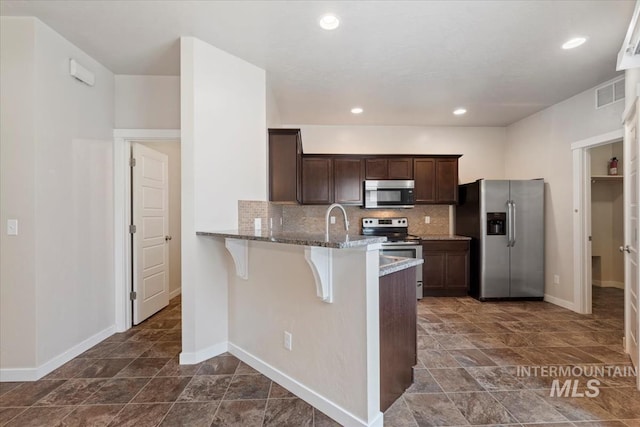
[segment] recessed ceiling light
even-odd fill
[[[339,20],[336,16],[331,14],[327,14],[327,15],[322,16],[319,21],[319,23],[320,27],[326,30],[331,30],[336,29],[339,25],[340,21]]]
[[[577,37],[569,40],[562,45],[562,48],[566,50],[575,48],[585,43],[587,38],[583,37]]]
[[[355,107],[351,109],[351,113],[355,114],[359,114],[363,113],[363,109],[359,107]]]
[[[467,110],[463,108],[459,108],[453,111],[454,116],[455,115],[462,115],[466,113],[467,111]]]

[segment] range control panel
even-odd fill
[[[363,228],[378,227],[408,227],[408,219],[405,217],[398,218],[362,218],[362,224]]]

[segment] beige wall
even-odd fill
[[[571,143],[621,129],[621,117],[624,106],[621,102],[596,110],[594,103],[594,90],[590,89],[509,126],[507,130],[506,159],[506,179],[519,179],[544,178],[546,183],[545,190],[545,272],[546,280],[545,293],[560,300],[565,304],[573,305],[573,223],[574,219],[573,206],[572,181],[573,177]],[[553,284],[553,278],[556,274],[560,276],[560,285]]]
[[[2,351],[0,362],[3,371],[17,369],[28,377],[51,370],[77,354],[85,341],[109,334],[114,324],[112,143],[114,86],[112,73],[44,24],[33,18],[2,18],[2,124],[2,223],[9,217],[20,220],[19,236],[3,237],[0,258],[2,281],[1,315]],[[68,60],[72,57],[95,74],[95,85],[90,87],[72,78],[68,71]]]
[[[169,190],[169,235],[173,237],[170,242],[169,259],[169,289],[171,297],[177,296],[180,292],[181,288],[181,194],[181,149],[179,141],[138,141],[143,145],[165,154],[168,156]]]
[[[625,70],[625,108],[627,108],[636,100],[638,93],[638,86],[640,83],[640,68],[634,68]]]
[[[503,179],[505,174],[506,129],[499,127],[431,127],[409,126],[329,126],[307,125],[285,125],[301,129],[303,147],[304,153],[385,154],[462,154],[459,163],[459,178],[461,183],[470,182],[480,178],[493,179]]]
[[[35,229],[36,216],[35,177],[35,167],[36,138],[34,125],[35,93],[35,20],[28,18],[4,18],[0,19],[0,151],[0,223],[2,227],[0,234],[0,368],[19,367],[33,367],[37,364],[36,347],[36,282],[34,260],[36,240]],[[19,236],[7,236],[4,228],[9,218],[19,220]]]
[[[180,76],[153,76],[115,75],[115,128],[120,129],[180,129]]]
[[[182,284],[183,306],[183,344],[181,358],[182,362],[191,363],[208,358],[226,349],[228,338],[228,253],[220,240],[195,236],[197,230],[233,229],[237,227],[237,199],[266,200],[266,111],[265,74],[263,70],[195,38],[183,37],[181,43],[182,217]]]
[[[271,128],[281,127],[281,121],[280,114],[276,99],[270,84],[267,79],[266,96],[266,105],[267,127]]]

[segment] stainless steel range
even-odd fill
[[[362,218],[362,234],[369,236],[386,236],[388,241],[382,244],[381,254],[384,255],[422,259],[422,249],[420,237],[408,234],[408,219],[404,217],[397,218]],[[422,272],[422,266],[416,267],[416,279],[417,299],[422,299],[422,294],[423,279]]]

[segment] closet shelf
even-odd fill
[[[618,181],[622,182],[623,180],[623,175],[592,175],[591,177],[592,183],[599,182],[614,182]]]

